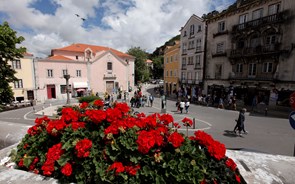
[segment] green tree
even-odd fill
[[[148,69],[146,65],[146,61],[148,58],[148,54],[143,50],[139,47],[131,47],[127,52],[127,54],[131,55],[135,57],[135,82],[141,81],[143,82],[147,80],[148,80],[149,74],[149,73]]]
[[[20,36],[18,38],[17,33],[17,32],[10,28],[9,24],[6,22],[4,22],[3,25],[0,25],[0,103],[10,103],[13,98],[13,93],[11,88],[8,83],[18,80],[14,75],[16,74],[15,70],[11,68],[11,67],[8,63],[8,61],[12,61],[18,58],[19,58],[23,57],[23,53],[26,52],[26,48],[22,47],[17,48],[15,44],[20,44],[23,40],[24,42],[24,37]]]
[[[163,70],[164,72],[163,68],[164,68],[163,64],[164,60],[163,62],[164,59],[162,55],[158,56],[157,56],[153,58],[152,59],[153,63],[153,67],[152,72],[153,78],[154,78],[158,79],[163,78]]]

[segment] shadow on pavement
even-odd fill
[[[224,131],[223,135],[229,137],[244,137],[242,136],[237,135],[234,131],[230,130],[224,130]]]

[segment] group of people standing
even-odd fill
[[[190,105],[190,101],[187,99],[183,100],[185,99],[180,99],[182,100],[178,100],[176,103],[177,108],[177,112],[183,113],[184,108],[187,114],[189,111],[188,110]]]

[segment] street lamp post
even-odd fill
[[[69,105],[70,104],[69,91],[69,83],[70,75],[66,74],[67,75],[64,75],[65,80],[66,78],[66,87],[67,99],[66,104]]]

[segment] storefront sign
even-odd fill
[[[290,113],[289,117],[289,121],[291,125],[292,128],[295,129],[295,112],[294,111]]]

